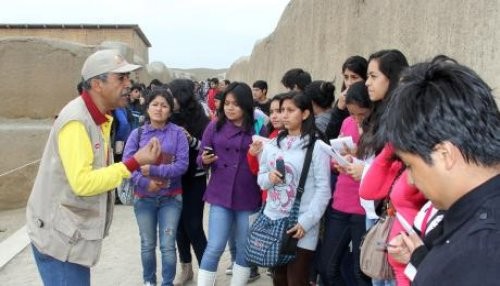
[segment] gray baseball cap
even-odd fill
[[[85,62],[81,71],[81,74],[84,80],[87,80],[98,75],[109,73],[126,73],[131,72],[138,69],[143,66],[128,63],[118,50],[112,49],[107,49],[98,51],[88,57]]]

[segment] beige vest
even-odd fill
[[[103,137],[99,126],[95,124],[82,98],[78,97],[67,104],[60,113],[51,130],[40,164],[38,172],[27,206],[27,222],[28,234],[32,242],[37,248],[41,252],[62,261],[66,261],[91,267],[96,264],[100,255],[102,240],[108,233],[112,218],[114,202],[114,192],[107,192],[99,195],[86,197],[76,196],[72,190],[66,177],[58,151],[58,144],[57,140],[60,129],[68,122],[76,120],[84,124],[86,128],[91,141],[94,154],[93,163],[93,169],[101,168],[106,166],[106,154],[108,154],[108,162],[112,163],[112,154],[111,150],[106,151]]]

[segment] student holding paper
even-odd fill
[[[367,66],[368,64],[366,59],[358,55],[352,56],[346,59],[342,66],[342,73],[343,81],[340,94],[338,99],[331,111],[330,121],[328,123],[325,133],[328,139],[334,138],[338,137],[343,120],[349,116],[349,113],[346,107],[345,100],[345,96],[346,92],[351,85],[357,82],[364,82],[367,78]]]
[[[269,115],[270,120],[267,127],[269,134],[268,138],[272,139],[277,137],[278,133],[283,129],[283,123],[281,118],[281,114],[280,105],[281,93],[272,98],[270,102]],[[264,143],[259,140],[254,140],[250,146],[247,155],[247,159],[251,172],[257,175],[259,170],[259,162],[258,157],[263,149]],[[263,189],[262,196],[262,201],[265,202],[267,197],[267,191]]]
[[[401,214],[412,224],[417,213],[427,200],[415,187],[408,184],[408,172],[401,161],[395,159],[393,147],[387,143],[387,137],[381,134],[383,122],[382,115],[386,111],[393,91],[399,83],[402,71],[408,67],[407,59],[399,50],[382,50],[371,55],[369,60],[367,85],[370,98],[374,103],[375,109],[369,117],[366,130],[363,134],[359,148],[362,154],[370,155],[377,154],[374,160],[362,181],[360,189],[360,196],[367,200],[378,200],[385,199],[390,193],[390,200],[394,209]],[[398,286],[408,286],[410,282],[404,273],[406,265],[398,262],[389,256],[388,260],[394,271],[396,281]],[[396,219],[389,234],[389,240],[396,236],[404,228]]]
[[[338,177],[333,195],[333,201],[331,207],[327,209],[325,230],[321,254],[320,273],[323,281],[325,285],[347,285],[341,274],[341,267],[342,259],[348,250],[348,245],[352,240],[353,261],[353,271],[356,281],[356,285],[371,285],[371,280],[360,271],[359,252],[359,247],[362,237],[365,232],[365,212],[360,203],[359,190],[359,180],[346,173],[345,169],[341,167],[339,168],[340,173]],[[367,89],[363,82],[359,82],[352,85],[347,92],[346,97],[346,103],[351,115],[345,119],[341,127],[340,136],[351,136],[356,144],[360,137],[360,126],[363,120],[370,112],[371,102],[368,95]]]

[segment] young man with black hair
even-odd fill
[[[304,91],[306,86],[310,84],[312,81],[311,75],[307,72],[300,68],[295,68],[287,71],[284,75],[281,80],[281,82],[289,91],[296,90]]]
[[[406,71],[392,97],[383,119],[382,133],[395,148],[397,155],[403,160],[409,171],[409,179],[432,203],[435,208],[447,211],[439,228],[440,232],[432,242],[432,247],[420,264],[412,285],[498,285],[500,263],[500,113],[490,87],[472,70],[451,60],[439,58],[433,62],[418,64]],[[401,245],[409,252],[427,251],[428,247],[414,234],[401,233],[402,239]]]
[[[268,87],[267,82],[263,80],[258,80],[253,83],[252,88],[252,93],[256,109],[260,109],[263,112],[269,117],[270,101],[267,97],[267,93]]]
[[[146,109],[145,104],[145,100],[143,92],[144,92],[140,84],[134,84],[130,87],[129,98],[129,102],[127,108],[132,114],[131,129],[132,130],[137,128],[144,123]]]

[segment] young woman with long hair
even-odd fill
[[[196,99],[194,92],[194,83],[188,79],[176,79],[168,84],[174,97],[175,109],[171,121],[183,128],[184,132],[188,138],[189,148],[189,164],[187,172],[182,177],[183,197],[183,206],[176,239],[179,255],[181,270],[174,281],[174,285],[182,285],[193,278],[191,247],[193,248],[198,263],[200,265],[207,241],[203,228],[203,212],[204,206],[203,197],[206,187],[206,171],[197,164],[196,159],[200,148],[203,132],[210,121],[200,103]]]
[[[279,219],[289,215],[297,193],[297,188],[303,165],[307,148],[313,146],[313,151],[311,165],[304,188],[304,192],[301,199],[297,224],[287,231],[299,240],[296,258],[290,263],[273,269],[273,285],[308,285],[309,271],[314,255],[319,235],[319,222],[330,198],[330,180],[329,157],[321,148],[317,141],[319,137],[314,120],[314,115],[311,100],[301,92],[293,91],[283,95],[280,102],[281,114],[284,130],[274,139],[269,143],[265,144],[260,161],[258,181],[261,188],[268,190],[268,194],[263,214],[272,219]],[[285,167],[285,174],[279,173],[276,169],[276,163],[277,159],[283,159]]]
[[[236,242],[236,257],[232,272],[231,285],[245,285],[250,275],[250,269],[245,257],[245,247],[249,226],[249,216],[257,210],[261,204],[260,188],[257,184],[256,176],[251,173],[246,156],[255,131],[254,110],[252,92],[247,84],[233,81],[224,92],[219,109],[219,116],[216,121],[210,122],[203,135],[200,152],[197,160],[199,165],[211,170],[211,176],[203,199],[210,204],[208,231],[208,243],[202,259],[198,276],[198,285],[213,285],[219,261],[233,228],[235,232]],[[260,135],[265,136],[265,128],[261,128]]]
[[[380,129],[382,116],[391,97],[391,93],[399,83],[402,71],[408,67],[407,58],[398,50],[382,50],[370,55],[368,67],[368,77],[366,84],[370,98],[374,106],[372,112],[364,123],[363,131],[358,150],[358,154],[362,159],[376,156],[367,170],[363,170],[365,174],[361,182],[360,195],[363,199],[372,200],[384,200],[389,194],[391,204],[395,211],[401,214],[411,225],[417,213],[427,200],[415,187],[408,184],[407,179],[408,175],[403,163],[395,157],[393,148],[388,145]],[[410,285],[410,281],[404,273],[405,266],[389,256],[388,260],[394,271],[396,284],[402,286]],[[389,236],[389,240],[396,236],[403,228],[398,220],[394,220]]]
[[[124,160],[130,158],[138,149],[145,145],[154,137],[158,138],[161,144],[162,153],[156,164],[142,166],[140,170],[132,173],[132,180],[136,186],[135,193],[134,210],[138,224],[141,241],[141,258],[143,269],[143,278],[145,285],[156,285],[156,254],[157,240],[159,239],[162,269],[162,285],[172,285],[176,270],[176,253],[175,240],[182,207],[182,192],[181,177],[186,171],[188,167],[189,151],[188,142],[182,128],[170,122],[170,118],[174,107],[173,97],[168,89],[153,89],[147,103],[147,123],[132,132],[127,141],[124,152]]]
[[[322,279],[324,285],[349,285],[342,275],[342,263],[345,263],[344,257],[349,250],[348,245],[352,240],[352,254],[353,262],[349,271],[354,274],[355,280],[355,285],[361,285],[366,286],[371,285],[371,280],[361,272],[359,260],[360,255],[359,248],[362,237],[366,231],[365,220],[365,211],[360,203],[359,188],[360,184],[359,179],[355,179],[341,168],[337,168],[341,171],[337,179],[332,203],[326,214],[326,223],[324,236],[322,242],[320,270]],[[348,110],[351,115],[344,120],[340,132],[340,137],[345,136],[351,136],[356,145],[361,134],[360,128],[364,118],[368,116],[372,104],[369,98],[365,83],[361,81],[353,84],[349,89],[345,97],[345,102]]]

